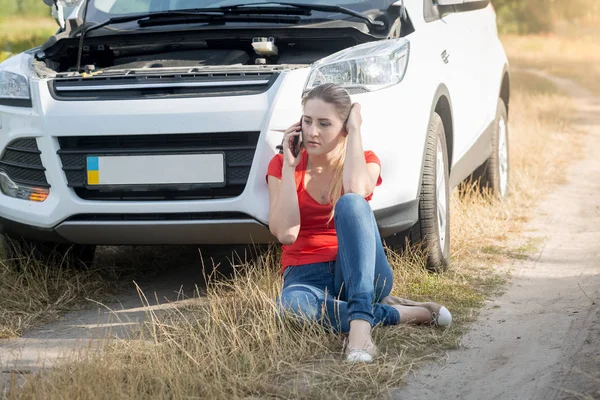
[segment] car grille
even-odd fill
[[[35,187],[50,188],[50,186],[46,179],[45,170],[41,160],[41,153],[34,138],[24,138],[14,140],[7,145],[0,159],[0,170],[5,171],[13,182]]]
[[[66,137],[58,138],[60,148],[58,152],[68,184],[80,198],[88,200],[121,200],[144,201],[177,200],[193,200],[237,197],[243,192],[248,178],[260,132],[228,132],[221,133],[102,136]],[[138,154],[151,155],[182,154],[193,154],[201,152],[223,152],[225,159],[225,187],[221,184],[216,187],[190,184],[170,185],[101,187],[99,188],[87,186],[87,156],[134,155]]]
[[[205,212],[203,213],[162,213],[122,214],[80,214],[70,217],[65,221],[81,221],[100,222],[123,221],[188,221],[211,220],[247,220],[254,219],[245,213],[235,212]]]
[[[50,92],[55,99],[65,101],[72,100],[81,101],[114,100],[199,97],[253,95],[267,91],[279,76],[278,72],[263,71],[249,72],[202,72],[197,69],[192,69],[181,72],[161,73],[130,71],[111,76],[109,72],[92,77],[83,78],[63,77],[56,78],[48,83]]]

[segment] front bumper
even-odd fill
[[[0,233],[22,237],[43,242],[72,243],[102,245],[172,245],[199,244],[262,244],[277,241],[266,225],[249,217],[245,218],[238,216],[236,218],[220,219],[196,216],[197,219],[165,220],[161,221],[131,221],[125,220],[103,221],[87,221],[67,220],[52,228],[46,228],[20,223],[0,217]],[[383,238],[410,228],[418,219],[418,199],[410,202],[374,211]]]
[[[267,166],[281,141],[281,131],[300,118],[300,97],[309,69],[300,69],[282,73],[278,80],[264,93],[250,96],[114,101],[58,101],[52,97],[46,81],[31,81],[33,108],[27,109],[0,106],[0,150],[17,138],[35,138],[51,194],[42,204],[12,198],[0,193],[0,223],[4,232],[44,241],[113,245],[124,244],[217,244],[266,243],[276,241],[268,229],[268,191],[265,179]],[[84,199],[69,184],[60,153],[62,139],[70,137],[90,137],[126,135],[204,134],[202,133],[258,132],[258,140],[245,186],[241,193],[233,197],[196,200],[129,201]],[[371,203],[383,237],[406,229],[418,220],[418,189],[423,145],[422,140],[407,140],[389,129],[396,124],[397,109],[410,109],[412,105],[409,96],[405,101],[395,96],[392,102],[381,92],[355,96],[363,106],[364,127],[363,134],[364,148],[374,150],[383,163],[382,177],[385,184],[377,188]],[[410,120],[406,118],[406,130],[420,131],[421,127],[410,127]],[[101,218],[86,218],[93,215]],[[218,215],[230,214],[223,218]]]
[[[253,219],[196,220],[152,221],[104,221],[100,222],[66,221],[53,228],[44,228],[20,223],[4,218],[0,218],[0,233],[42,242],[69,243],[103,245],[175,245],[198,244],[231,244],[270,243],[276,240],[270,232],[268,227]]]

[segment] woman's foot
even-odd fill
[[[449,326],[452,321],[452,316],[447,308],[439,304],[432,302],[417,302],[393,296],[388,296],[381,300],[381,303],[396,307],[421,307],[427,309],[431,315],[430,322],[436,326]]]
[[[369,363],[372,362],[377,353],[377,349],[372,340],[371,333],[371,326],[369,322],[362,320],[354,320],[350,322],[350,330],[347,341],[345,351],[346,357],[346,361],[351,362],[365,362]]]
[[[373,362],[375,355],[366,350],[352,349],[346,349],[346,361],[352,363],[369,363]]]
[[[377,355],[377,349],[371,340],[367,345],[354,347],[347,345],[345,352],[347,362],[364,362],[368,363],[373,362],[373,360]]]

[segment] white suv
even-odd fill
[[[457,0],[313,0],[287,3],[250,0],[206,0],[200,6],[198,0],[59,0],[54,7],[61,28],[43,45],[0,63],[0,218],[3,256],[10,257],[14,246],[51,249],[91,262],[95,245],[146,244],[220,244],[267,243],[275,240],[268,230],[268,193],[264,174],[283,137],[281,131],[296,122],[301,114],[300,101],[302,92],[326,81],[343,85],[363,108],[363,145],[381,158],[383,182],[371,202],[383,238],[392,246],[401,246],[408,231],[412,240],[424,240],[429,249],[428,265],[432,268],[447,267],[449,251],[449,190],[473,173],[502,198],[508,194],[508,135],[509,76],[506,56],[498,37],[493,7],[489,1]]]

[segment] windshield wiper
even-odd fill
[[[140,13],[115,17],[112,17],[104,21],[85,28],[85,19],[87,12],[87,7],[89,0],[85,2],[83,28],[80,32],[80,39],[77,60],[77,71],[80,72],[80,67],[84,37],[90,32],[104,27],[110,25],[123,23],[137,21],[140,26],[146,26],[176,24],[192,23],[199,22],[261,22],[294,24],[300,22],[300,15],[310,15],[310,10],[303,10],[300,12],[291,13],[273,12],[252,12],[229,10],[214,8],[164,11],[158,12]],[[261,14],[276,14],[274,15],[259,15]],[[281,14],[289,14],[286,16],[281,16]]]
[[[180,11],[163,11],[159,12],[140,13],[114,17],[108,19],[83,30],[82,35],[85,36],[90,32],[101,28],[110,25],[123,23],[137,21],[147,18],[171,17],[175,15],[180,16],[190,16],[209,15],[209,13],[201,13],[197,11],[190,11],[186,12]],[[224,13],[216,10],[210,13],[210,15],[224,15]]]
[[[113,17],[84,29],[80,35],[85,36],[92,31],[111,25],[129,22],[138,21],[139,26],[150,26],[155,25],[184,23],[197,21],[201,22],[221,19],[224,21],[250,21],[265,22],[296,23],[300,21],[300,17],[276,17],[272,14],[302,15],[310,15],[310,10],[298,10],[295,12],[287,12],[284,8],[271,8],[273,7],[259,10],[230,10],[218,8],[192,9],[142,13]],[[262,14],[271,14],[269,15],[260,15]]]
[[[230,11],[241,10],[256,11],[254,10],[269,9],[265,7],[261,7],[262,4],[273,4],[287,6],[280,11],[291,12],[291,9],[286,11],[285,8],[290,7],[299,9],[315,11],[332,12],[339,13],[355,17],[360,19],[366,21],[369,26],[376,28],[382,28],[386,25],[381,21],[373,20],[359,12],[337,5],[336,5],[301,3],[295,3],[272,1],[265,1],[267,2],[239,4],[228,6],[222,6],[215,9],[217,10]]]
[[[138,26],[143,27],[169,25],[205,22],[215,23],[236,22],[260,22],[279,23],[294,24],[300,22],[301,18],[296,15],[251,15],[239,13],[227,14],[229,13],[214,14],[210,13],[199,13],[186,15],[182,14],[178,15],[177,14],[165,16],[152,16],[138,21]]]
[[[139,26],[148,26],[202,22],[258,22],[287,23],[292,24],[300,22],[300,16],[310,16],[312,11],[333,12],[348,15],[365,21],[371,27],[378,29],[385,28],[385,24],[381,21],[376,21],[356,11],[337,5],[298,3],[271,1],[241,4],[211,8],[203,8],[176,10],[141,13],[112,17],[104,21],[85,28],[85,19],[89,0],[86,0],[84,11],[84,19],[83,28],[80,32],[80,41],[77,66],[77,71],[80,71],[80,63],[84,37],[90,32],[109,25],[137,21]],[[263,4],[273,4],[284,7],[264,7]]]
[[[191,22],[196,19],[202,22],[211,20],[236,21],[276,22],[285,23],[297,23],[299,18],[272,18],[276,15],[310,16],[312,11],[334,12],[349,15],[365,21],[372,27],[381,28],[385,25],[382,21],[376,21],[356,11],[337,5],[330,5],[269,1],[260,3],[250,3],[212,8],[202,8],[141,13],[113,17],[84,29],[81,35],[85,36],[90,32],[109,25],[137,21],[140,26],[149,26],[169,23],[173,24]],[[285,7],[264,7],[263,4],[274,4]]]

